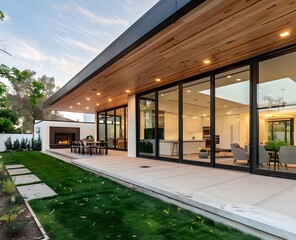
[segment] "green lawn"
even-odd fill
[[[2,153],[2,160],[7,164],[23,164],[56,192],[58,196],[51,198],[30,201],[30,204],[45,229],[51,240],[79,240],[122,239],[126,240],[131,239],[156,240],[167,239],[183,239],[187,240],[194,239],[204,239],[208,240],[213,239],[238,239],[242,240],[255,238],[240,232],[227,226],[215,223],[203,217],[182,209],[176,206],[161,201],[123,186],[104,178],[88,172],[54,158],[38,152],[19,152],[17,153]]]

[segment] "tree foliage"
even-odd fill
[[[7,107],[8,101],[6,94],[6,85],[4,83],[0,82],[0,108],[4,108]]]
[[[18,122],[18,116],[16,112],[12,110],[8,109],[0,109],[0,133],[13,133],[16,131],[14,127]]]
[[[27,70],[21,71],[18,69],[14,67],[11,68],[7,66],[4,64],[0,64],[0,78],[4,78],[8,80],[12,83],[15,84],[23,81],[30,76],[31,72]]]
[[[2,22],[5,17],[2,11],[0,9],[0,19]]]

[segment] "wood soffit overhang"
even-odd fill
[[[96,75],[70,93],[66,94],[48,108],[54,110],[91,113],[127,104],[128,94],[135,94],[171,83],[225,66],[274,50],[296,43],[296,0],[210,0],[203,3],[164,29]],[[289,31],[291,35],[282,39],[279,34],[285,31]],[[204,59],[212,60],[210,64],[203,64]],[[156,82],[155,78],[160,78],[161,82]],[[131,93],[125,93],[128,89]]]

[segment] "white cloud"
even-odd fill
[[[134,3],[134,1],[132,0],[126,0],[127,3],[131,5],[135,4]]]
[[[129,25],[129,21],[122,19],[118,17],[106,17],[98,15],[90,10],[81,6],[80,6],[77,4],[73,3],[71,7],[71,5],[59,4],[54,5],[55,8],[59,10],[66,9],[69,11],[69,10],[74,14],[79,17],[83,16],[84,17],[88,20],[92,22],[97,23],[103,25],[110,26],[114,25],[121,26],[127,26]]]
[[[99,47],[94,46],[78,40],[73,38],[57,36],[57,38],[64,42],[64,43],[72,45],[72,46],[80,48],[97,54],[103,50]]]
[[[11,50],[11,54],[14,56],[22,58],[26,60],[30,60],[36,62],[45,61],[46,59],[45,55],[39,50],[35,47],[33,46],[32,42],[27,42],[24,40],[19,39],[14,37],[9,37],[9,43]]]

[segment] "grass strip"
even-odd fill
[[[51,240],[57,240],[124,239],[160,240],[164,239],[177,240],[183,239],[187,240],[196,239],[218,240],[233,239],[247,240],[256,238],[231,228],[232,227],[222,225],[171,204],[162,201],[118,184],[114,182],[61,161],[57,159],[39,152],[19,152],[15,153],[2,153],[2,160],[7,164],[24,164],[28,169],[56,192],[58,196],[50,198],[30,201],[30,204]]]

